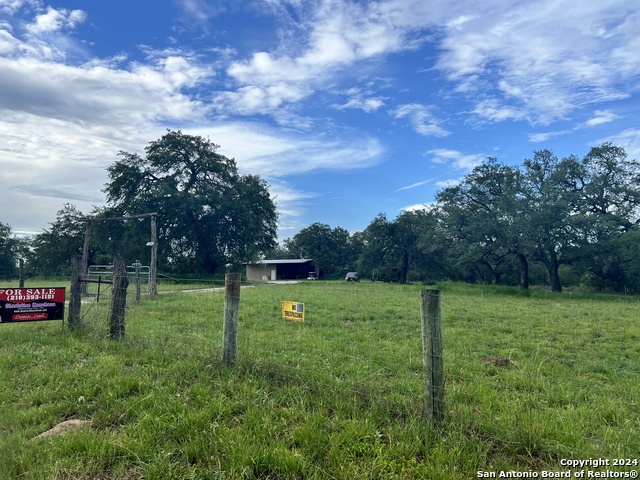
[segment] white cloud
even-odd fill
[[[37,3],[31,0],[0,0],[0,12],[1,12],[13,15],[25,5]]]
[[[617,134],[593,142],[593,145],[599,145],[605,142],[609,142],[617,146],[624,148],[630,159],[640,160],[640,129],[636,128],[629,128]]]
[[[10,26],[7,26],[0,24],[0,55],[8,55],[15,51],[20,45],[19,40],[14,37],[10,32]]]
[[[135,64],[128,70],[117,70],[102,66],[76,67],[26,58],[15,60],[0,57],[0,69],[5,73],[0,78],[0,103],[2,110],[21,111],[72,122],[87,121],[103,124],[126,123],[141,121],[162,121],[196,119],[205,114],[205,108],[198,100],[192,100],[180,91],[189,79],[178,76],[165,63],[157,66]],[[187,60],[183,59],[179,61],[188,72]]]
[[[635,3],[630,1],[580,3],[552,0],[540,0],[515,4],[503,10],[497,1],[467,6],[469,18],[448,27],[441,42],[442,52],[436,66],[472,98],[492,90],[501,92],[516,102],[517,106],[509,106],[500,101],[492,105],[481,98],[474,112],[478,115],[494,122],[509,118],[544,124],[568,117],[574,109],[603,101],[624,98],[628,95],[627,82],[640,72],[640,58],[636,53],[640,48],[640,42],[637,32],[640,27],[640,20]]]
[[[281,83],[275,83],[267,86],[250,85],[242,87],[235,91],[222,92],[216,95],[214,103],[219,110],[225,112],[237,115],[270,114],[277,115],[277,111],[280,107],[284,107],[286,103],[299,101],[311,94],[309,90],[292,85]]]
[[[431,112],[433,108],[431,106],[413,103],[415,104],[409,104],[401,105],[391,112],[395,119],[408,118],[416,132],[425,136],[430,136],[443,137],[447,136],[451,133],[444,129],[438,124],[438,120],[433,116]]]
[[[71,28],[84,18],[80,13],[71,11],[54,11],[50,9],[29,25],[32,33],[21,39],[14,37],[6,25],[0,26],[0,51],[6,56],[0,57],[0,141],[0,205],[21,204],[21,210],[4,209],[2,218],[18,231],[33,230],[34,225],[46,226],[42,218],[55,219],[55,213],[65,201],[76,203],[83,212],[104,201],[101,190],[107,179],[105,167],[115,161],[118,150],[139,151],[151,140],[163,134],[167,125],[203,120],[209,109],[199,101],[192,99],[183,91],[207,79],[211,73],[204,67],[200,67],[189,55],[155,56],[145,65],[138,63],[124,65],[121,59],[97,60],[74,66],[63,63],[64,52],[58,49],[66,43],[60,43],[55,35],[60,29]],[[24,214],[30,206],[36,208]],[[38,38],[53,34],[49,39]]]
[[[233,2],[228,2],[224,0],[219,0],[215,2],[208,2],[204,0],[174,0],[174,1],[190,19],[194,19],[198,22],[204,22],[217,15],[227,10],[229,6],[233,7]]]
[[[416,182],[410,185],[397,189],[396,192],[412,189],[426,184],[430,181],[428,180],[424,180],[426,181],[422,181]]]
[[[118,150],[133,147],[136,141],[143,142],[141,137],[152,132],[122,127],[73,122],[52,118],[47,118],[24,112],[13,112],[3,111],[0,121],[0,182],[4,186],[0,191],[0,205],[20,205],[20,209],[15,211],[11,208],[3,208],[3,220],[17,230],[31,231],[46,227],[46,221],[53,221],[57,210],[66,202],[71,202],[87,213],[93,205],[102,204],[101,190],[107,179],[105,167],[114,161]]]
[[[358,99],[352,99],[344,106],[351,108],[359,108],[369,113],[375,111],[384,106],[384,100],[379,97],[374,98]]]
[[[529,141],[533,143],[537,143],[544,142],[551,139],[555,137],[562,136],[572,132],[568,130],[562,130],[564,131],[546,132],[542,132],[534,134],[530,134],[528,137]]]
[[[500,104],[499,100],[495,99],[489,99],[477,102],[476,106],[473,113],[485,119],[495,122],[499,122],[509,120],[522,120],[526,118],[526,112],[508,105]]]
[[[455,18],[447,23],[447,27],[452,28],[458,28],[462,27],[462,26],[475,18],[474,16],[465,15],[461,15],[461,16]]]
[[[26,25],[26,30],[32,34],[39,35],[46,33],[55,32],[67,29],[74,29],[79,24],[83,22],[86,18],[86,14],[81,10],[69,10],[63,9],[57,10],[48,6],[47,12],[36,16],[33,23]]]
[[[596,110],[593,117],[581,124],[577,126],[572,130],[562,130],[558,131],[542,132],[534,134],[530,134],[528,137],[530,142],[536,143],[545,142],[554,138],[557,137],[569,134],[576,130],[593,127],[611,122],[621,117],[610,110]]]
[[[385,98],[381,97],[367,97],[358,91],[353,93],[347,102],[342,105],[336,105],[335,107],[341,110],[348,109],[360,109],[368,113],[374,112],[384,106]]]
[[[485,157],[481,154],[467,155],[455,150],[443,149],[434,149],[426,152],[426,155],[431,157],[431,162],[442,164],[448,164],[459,170],[470,171],[475,167],[479,165],[483,162]]]
[[[427,202],[423,203],[420,203],[403,207],[401,210],[405,212],[425,211],[429,212],[437,210],[438,206],[436,202]]]
[[[269,190],[276,203],[279,214],[287,220],[285,221],[295,222],[295,218],[303,215],[309,200],[315,197],[315,193],[306,192],[298,190],[287,183],[279,180],[272,180],[269,185]],[[280,236],[284,236],[281,231]]]
[[[378,140],[355,133],[339,139],[324,138],[322,134],[309,138],[304,132],[294,133],[271,129],[261,124],[246,122],[232,122],[221,125],[202,126],[197,129],[198,134],[224,139],[224,144],[221,149],[221,154],[238,159],[239,170],[259,174],[271,179],[307,172],[325,170],[337,171],[369,167],[381,162],[384,149]]]
[[[620,117],[613,112],[609,110],[596,110],[594,117],[585,122],[585,127],[592,127],[603,124],[611,122]]]
[[[236,84],[236,88],[220,95],[223,100],[220,104],[226,107],[226,111],[234,111],[235,106],[241,114],[264,113],[288,103],[296,102],[316,91],[326,89],[336,75],[345,74],[346,68],[351,68],[359,62],[364,62],[391,53],[415,48],[425,40],[412,35],[425,26],[419,16],[429,11],[420,1],[401,2],[397,0],[378,3],[359,4],[335,0],[322,0],[314,2],[282,2],[271,0],[268,4],[283,17],[289,26],[305,36],[284,42],[288,48],[271,52],[263,51],[253,53],[250,59],[233,62],[226,71]],[[361,108],[366,111],[372,111],[383,106],[383,98],[353,99],[343,107],[348,108]],[[281,85],[289,89],[296,89],[305,94],[285,97],[271,90],[272,85]],[[247,102],[247,91],[260,93],[261,101]],[[286,13],[285,3],[297,9],[298,15],[295,20]]]
[[[352,74],[359,66],[385,55],[417,48],[430,41],[441,49],[434,65],[456,86],[450,89],[467,95],[475,105],[471,110],[474,116],[493,122],[513,120],[545,125],[555,121],[569,118],[572,112],[586,105],[628,97],[627,81],[640,72],[640,38],[636,33],[640,28],[640,21],[632,1],[593,3],[584,8],[566,0],[539,0],[514,4],[507,8],[497,0],[479,3],[467,1],[454,5],[445,1],[391,0],[362,4],[336,0],[301,2],[271,0],[267,3],[280,17],[287,30],[279,47],[271,51],[259,51],[230,65],[226,72],[236,85],[221,94],[223,113],[233,112],[236,105],[240,114],[265,113],[299,101],[327,88],[340,76]],[[372,94],[368,99],[350,99],[342,107],[372,111],[381,107],[385,100]],[[443,136],[447,132],[435,124],[417,122],[416,130],[423,135]],[[305,94],[285,97],[269,89],[273,84],[297,89]],[[260,93],[259,101],[248,101],[247,92]]]

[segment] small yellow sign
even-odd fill
[[[304,305],[303,303],[287,301],[282,301],[282,313],[283,319],[291,321],[295,321],[304,322]]]

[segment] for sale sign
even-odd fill
[[[65,294],[65,287],[45,287],[43,288],[0,288],[0,323],[23,322],[53,320],[63,320],[64,316]]]

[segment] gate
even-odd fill
[[[86,278],[90,281],[86,283],[86,294],[95,296],[99,299],[102,292],[107,288],[104,284],[110,284],[113,278],[113,265],[89,265]],[[126,271],[130,284],[135,284],[136,274],[136,266],[138,266],[140,274],[140,284],[148,289],[150,274],[150,267],[134,264],[126,267]]]

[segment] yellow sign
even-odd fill
[[[304,322],[304,305],[303,303],[287,301],[282,301],[282,313],[283,319],[293,321],[297,321]]]

